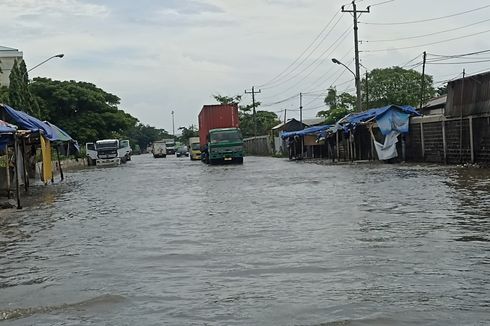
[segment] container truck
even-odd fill
[[[121,159],[118,152],[119,146],[119,139],[105,139],[96,141],[95,146],[97,153],[97,157],[96,164],[97,166],[104,165],[117,165],[121,164]]]
[[[220,104],[216,105],[204,105],[199,115],[199,135],[201,151],[201,160],[206,163],[211,164],[225,163],[228,162],[243,163],[243,140],[239,126],[239,121],[238,108],[237,104]]]

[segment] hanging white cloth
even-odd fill
[[[398,156],[396,145],[398,141],[398,136],[401,134],[397,131],[393,130],[385,136],[384,145],[376,141],[373,134],[371,130],[370,130],[378,157],[379,160],[388,160],[394,158]]]

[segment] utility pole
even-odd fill
[[[174,124],[175,126],[174,121],[174,112],[173,110],[171,111],[172,117],[172,125],[173,135],[175,138],[175,128]]]
[[[287,121],[287,109],[284,109],[284,125]]]
[[[462,152],[463,142],[463,112],[464,104],[463,106],[464,98],[464,91],[465,73],[465,69],[463,69],[460,99],[461,99],[460,108],[460,128],[459,143],[459,147],[460,163],[463,163],[463,156]]]
[[[356,5],[355,1],[356,0],[352,1],[353,10],[345,10],[343,5],[341,8],[343,12],[349,13],[353,13],[354,25],[354,31],[355,53],[355,60],[356,72],[355,76],[356,82],[357,110],[360,113],[362,102],[361,95],[360,72],[360,68],[358,43],[358,14],[366,13],[370,13],[370,6],[367,7],[366,10],[358,10]]]
[[[369,74],[368,76],[368,72],[366,69],[366,110],[370,109],[369,108],[369,93],[368,84],[368,80]]]
[[[300,98],[300,104],[299,108],[300,116],[300,122],[302,125],[302,108],[303,110],[302,101],[302,96],[303,94],[301,93],[299,94]]]
[[[254,135],[256,138],[257,134],[257,127],[256,114],[255,95],[261,93],[261,92],[260,88],[257,92],[254,87],[253,85],[251,91],[249,91],[245,90],[245,94],[252,94],[252,99],[253,115],[254,131]]]
[[[426,57],[426,51],[424,51],[423,54],[423,60],[422,71],[421,84],[420,103],[420,109],[423,107],[424,103],[423,104],[424,100],[425,82],[425,75]]]

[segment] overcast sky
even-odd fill
[[[16,48],[23,52],[28,68],[57,53],[65,53],[64,59],[55,59],[30,72],[30,78],[41,76],[55,79],[91,82],[121,98],[121,108],[135,116],[143,123],[172,131],[171,110],[175,111],[175,127],[197,124],[197,115],[203,104],[215,103],[211,94],[233,95],[240,94],[255,85],[263,91],[255,97],[270,111],[288,110],[287,117],[298,117],[299,93],[304,91],[304,118],[314,117],[322,103],[322,92],[333,84],[341,91],[355,92],[352,73],[330,61],[335,57],[354,69],[352,15],[340,12],[340,7],[348,1],[328,0],[50,0],[2,0],[0,4],[0,18],[2,22],[1,45]],[[359,33],[361,62],[368,69],[416,64],[421,61],[423,51],[433,54],[452,55],[490,49],[490,0],[393,0],[357,0],[358,10],[372,4],[371,13],[360,16]],[[490,53],[428,65],[426,71],[438,82],[457,77],[464,67],[469,74],[490,69],[490,62],[469,63],[490,59]],[[251,102],[250,95],[243,97],[243,105]]]

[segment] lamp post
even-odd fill
[[[54,58],[63,58],[64,56],[64,54],[59,54],[52,56],[48,58],[40,63],[31,68],[24,73],[24,75],[36,68],[40,66],[45,63]]]
[[[347,66],[338,60],[334,58],[332,58],[332,62],[343,66],[352,73],[355,79],[356,89],[356,98],[357,96],[356,103],[356,108],[358,112],[361,112],[361,100],[362,102],[361,95],[360,76],[358,76]]]

